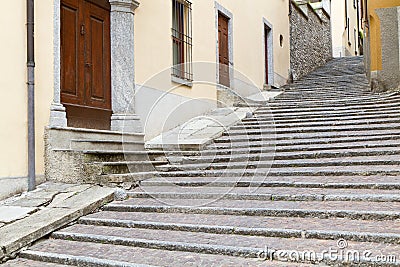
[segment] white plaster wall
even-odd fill
[[[187,99],[201,99],[197,104],[196,100],[188,111],[183,111],[167,124],[166,129],[180,124],[193,117],[205,113],[217,105],[203,104],[204,99],[212,102],[217,100],[217,86],[194,83],[193,87],[181,86],[172,82],[169,70],[172,63],[172,41],[171,36],[172,0],[143,0],[135,13],[135,77],[137,85],[145,85],[142,89],[137,92],[135,99],[137,112],[144,122],[147,118],[149,107],[159,95],[173,88],[173,94],[164,96],[165,100],[161,106],[159,121]],[[242,1],[218,0],[217,3],[233,14],[233,66],[242,76],[246,77],[245,82],[253,85],[259,90],[263,88],[265,82],[264,51],[264,29],[263,18],[267,19],[273,26],[274,56],[274,78],[275,84],[282,85],[286,83],[288,77],[290,49],[289,40],[289,0],[270,1],[260,0],[253,0],[251,5]],[[215,0],[192,0],[193,36],[193,62],[209,62],[210,67],[206,71],[206,80],[215,84],[217,76],[217,37]],[[159,127],[155,127],[149,131],[149,137],[161,132]],[[248,93],[253,91],[252,86],[239,88]],[[194,80],[199,79],[198,75],[204,75],[194,69]],[[280,34],[284,37],[282,48],[279,44]]]

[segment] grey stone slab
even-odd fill
[[[12,206],[27,207],[39,207],[44,205],[50,202],[51,199],[47,198],[40,198],[27,197],[19,199],[18,199],[8,204],[8,206]]]
[[[36,208],[29,207],[9,206],[0,206],[0,222],[7,223],[13,222],[13,221],[24,218],[25,217],[36,210]]]
[[[61,200],[55,206],[48,208],[44,208],[31,215],[0,228],[0,243],[1,251],[8,255],[37,240],[42,237],[92,211],[113,200],[113,195],[114,189],[102,187],[94,186],[82,192],[76,192],[68,197]],[[19,212],[18,215],[24,214],[24,217],[32,208],[9,207],[5,207],[4,211],[9,211],[9,209]]]

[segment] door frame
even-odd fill
[[[263,56],[264,72],[264,87],[273,86],[274,84],[274,52],[273,31],[273,25],[265,18],[263,18],[263,22],[262,33],[263,39],[262,41],[263,49],[262,49],[264,57]],[[265,61],[266,57],[266,53],[267,53],[268,59],[268,64],[266,64],[267,62]],[[266,46],[265,42],[267,41],[267,44],[268,50],[267,52],[265,48]],[[268,73],[268,82],[265,76],[266,73]],[[268,34],[266,37],[266,28],[268,30]]]
[[[108,0],[111,5],[111,23],[110,27],[111,47],[111,104],[113,114],[111,118],[111,130],[125,132],[141,132],[142,128],[140,124],[139,118],[134,111],[134,90],[135,86],[134,75],[134,39],[133,27],[122,27],[123,23],[128,21],[134,25],[134,18],[135,10],[139,7],[139,3],[135,0]],[[50,111],[49,128],[67,128],[67,123],[66,110],[61,101],[61,0],[53,0],[53,67],[54,89],[53,100],[50,107]],[[120,76],[127,76],[131,78],[129,82],[123,81]],[[129,60],[123,63],[119,59],[123,57]],[[121,31],[126,32],[121,38]]]
[[[216,1],[215,2],[215,19],[216,41],[216,84],[220,87],[226,87],[220,84],[219,83],[219,45],[218,22],[219,15],[221,14],[229,19],[228,22],[228,41],[229,59],[229,63],[230,71],[229,69],[230,87],[233,88],[234,86],[234,72],[233,37],[233,13],[231,12]]]

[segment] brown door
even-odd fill
[[[265,45],[265,84],[269,85],[269,54],[268,39],[270,32],[270,30],[266,27],[264,27]]]
[[[72,127],[105,129],[110,129],[111,108],[110,43],[110,8],[108,0],[62,0],[61,11],[61,101],[65,106],[67,110],[68,126]]]
[[[230,62],[229,55],[229,37],[228,32],[229,18],[221,14],[219,14],[218,19],[218,31],[219,35],[218,39],[219,45],[219,82],[220,84],[225,86],[230,87],[230,81],[229,70],[230,70],[229,66]]]

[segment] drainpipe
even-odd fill
[[[27,112],[28,124],[28,191],[34,190],[36,186],[35,154],[35,121],[34,94],[34,90],[35,80],[34,73],[35,69],[34,46],[34,0],[27,0],[27,79],[28,101],[28,108]]]

